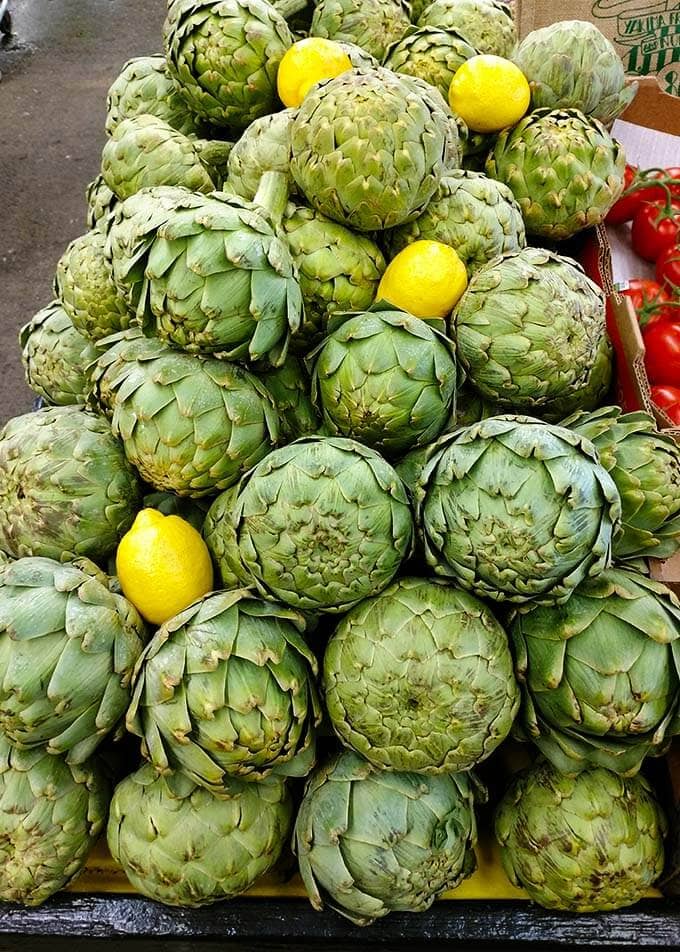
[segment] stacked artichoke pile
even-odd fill
[[[476,806],[486,795],[474,774],[513,730],[541,752],[535,766],[514,779],[498,810],[496,828],[508,874],[541,904],[578,911],[613,908],[637,900],[662,872],[664,816],[639,770],[646,756],[662,754],[678,727],[680,692],[680,602],[647,574],[646,558],[671,556],[680,545],[680,453],[647,415],[605,406],[612,372],[602,293],[554,244],[601,220],[622,191],[623,153],[606,129],[633,94],[607,41],[588,24],[558,24],[518,42],[510,11],[500,0],[370,1],[322,0],[305,12],[292,0],[171,0],[164,29],[165,54],[131,60],[110,89],[101,175],[88,189],[88,232],[70,244],[57,266],[56,298],[21,331],[27,378],[44,407],[9,422],[0,435],[0,614],[1,846],[0,896],[37,903],[73,878],[106,820],[110,766],[97,752],[102,741],[125,728],[140,739],[144,766],[129,763],[109,805],[108,846],[136,889],[167,904],[200,905],[239,894],[275,864],[291,839],[310,899],[365,924],[394,910],[422,910],[475,869]],[[203,530],[222,586],[151,632],[107,572],[119,541],[143,504],[179,513]],[[468,270],[468,288],[447,321],[418,318],[375,298],[387,260],[419,238],[453,246]],[[477,134],[451,113],[442,95],[461,63],[481,52],[513,57],[531,83],[534,111],[499,135]],[[277,65],[301,32],[341,42],[354,68],[312,87],[299,108],[282,109],[276,95]]]

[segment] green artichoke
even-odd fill
[[[146,765],[119,783],[113,795],[107,830],[108,846],[114,861],[120,864],[134,888],[143,894],[166,905],[196,907],[231,898],[245,891],[277,862],[287,839],[292,821],[292,801],[283,781],[274,778],[262,783],[244,783],[230,777],[225,786],[226,798],[219,798],[181,774],[159,777],[150,765]]]
[[[174,129],[167,123],[152,115],[139,115],[121,121],[107,140],[102,153],[102,174],[105,182],[119,199],[123,200],[144,188],[156,186],[182,186],[196,192],[209,193],[215,189],[215,183],[208,170],[200,160],[199,153],[193,140]]]
[[[521,718],[524,736],[534,741],[544,755],[563,773],[574,773],[588,766],[600,766],[624,775],[636,774],[645,756],[662,752],[677,727],[677,712],[680,699],[680,603],[665,586],[627,568],[610,568],[597,577],[584,581],[563,606],[539,608],[517,617],[512,629],[518,677],[523,687],[524,700]]]
[[[122,445],[112,434],[108,422],[78,406],[47,408],[11,419],[0,432],[0,548],[15,558],[32,555],[63,560],[83,556],[99,561],[107,558],[130,527],[141,504],[141,492],[136,474],[126,459]]]
[[[601,223],[624,189],[625,154],[621,146],[613,140],[600,122],[574,109],[537,109],[526,116],[516,125],[501,132],[486,162],[486,173],[509,186],[521,208],[528,234],[558,240],[567,238],[586,228]]]
[[[281,12],[263,0],[171,0],[164,26],[164,40],[168,69],[181,96],[194,114],[216,126],[245,128],[252,121],[275,110],[277,104],[276,77],[279,63],[293,42],[293,37]]]
[[[389,45],[400,39],[410,27],[410,22],[407,5],[399,0],[319,0],[315,4],[311,26],[310,35],[328,38],[338,42],[348,42],[357,45],[372,57],[382,62]]]
[[[311,400],[311,382],[302,362],[290,354],[282,366],[261,372],[259,377],[271,395],[279,417],[280,424],[279,429],[283,442],[289,442],[320,431],[321,422]]]
[[[409,244],[417,240],[426,239],[442,242],[453,247],[465,265],[469,276],[499,255],[521,250],[526,244],[524,223],[521,212],[509,188],[479,173],[453,169],[444,175],[436,192],[421,215],[410,223],[397,227],[386,234],[385,240],[391,256],[395,255]]]
[[[0,731],[13,745],[24,748],[46,745],[48,754],[66,753],[69,763],[83,763],[118,724],[130,703],[132,673],[147,638],[143,621],[131,602],[109,589],[109,579],[86,559],[65,565],[48,558],[21,558],[0,570]]]
[[[532,899],[544,907],[572,912],[590,912],[616,909],[638,902],[662,873],[664,861],[663,838],[666,828],[666,821],[650,787],[643,777],[624,779],[604,769],[585,770],[574,777],[564,776],[548,763],[540,763],[515,777],[496,813],[496,837],[500,844],[503,867],[512,883],[524,888]]]
[[[160,773],[177,769],[194,782],[221,796],[229,797],[229,779],[234,776],[247,780],[262,780],[273,771],[303,775],[313,766],[315,729],[321,715],[314,679],[317,669],[316,659],[302,637],[306,625],[299,612],[253,598],[246,590],[210,594],[164,624],[149,644],[138,665],[133,700],[127,715],[128,729],[143,738],[142,751]]]
[[[235,144],[229,156],[227,184],[230,193],[237,194],[248,200],[254,199],[263,173],[267,171],[276,171],[286,174],[289,186],[293,185],[289,174],[291,153],[291,136],[292,122],[297,110],[285,109],[280,112],[254,120]]]
[[[199,119],[191,112],[170,77],[165,55],[136,57],[127,62],[108,91],[106,129],[107,135],[112,135],[117,125],[125,119],[144,114],[154,115],[185,135],[203,135],[203,126]]]
[[[311,205],[324,214],[358,231],[373,231],[397,226],[418,216],[435,193],[445,170],[455,164],[458,150],[456,126],[439,92],[423,81],[379,67],[374,69],[355,69],[314,87],[304,100],[293,121],[291,174]]]
[[[93,760],[77,766],[69,765],[61,758],[49,755],[42,748],[26,751],[12,748],[3,737],[0,741],[0,897],[2,901],[31,906],[39,905],[78,876],[105,824],[109,798],[108,785],[98,764]]]
[[[58,262],[55,280],[55,290],[61,304],[77,330],[90,340],[95,341],[128,327],[132,317],[126,301],[120,293],[114,281],[111,260],[106,251],[107,236],[104,228],[105,220],[95,228],[71,242]]]
[[[398,41],[389,47],[384,65],[395,72],[418,77],[438,89],[446,101],[451,82],[457,70],[464,62],[479,53],[462,35],[452,30],[443,30],[430,26],[412,28]]]
[[[306,207],[289,204],[283,223],[283,229],[297,270],[305,308],[303,323],[290,344],[298,353],[307,353],[324,338],[329,318],[334,312],[366,310],[373,303],[380,279],[386,267],[384,256],[378,246],[366,235],[357,234],[320,213]]]
[[[149,484],[158,489],[196,498],[218,492],[230,486],[270,451],[278,433],[277,416],[271,396],[258,379],[238,366],[213,358],[200,358],[172,350],[159,341],[133,333],[120,336],[100,359],[93,374],[95,396],[110,414],[113,432],[122,439],[127,458]]]
[[[329,433],[353,438],[387,455],[400,455],[417,446],[431,442],[442,432],[452,413],[456,394],[457,375],[454,345],[425,322],[402,311],[386,309],[369,311],[348,317],[340,327],[328,336],[313,355],[312,399],[322,412]]]
[[[467,426],[480,421],[499,414],[498,407],[481,397],[464,384],[459,390],[456,397],[456,405],[455,426]]]
[[[341,41],[335,40],[338,44],[348,56],[353,68],[374,68],[380,65],[378,59],[363,48],[363,47],[351,42]]]
[[[512,54],[517,42],[517,32],[512,14],[506,3],[495,0],[434,0],[423,8],[417,20],[418,27],[434,27],[440,30],[457,31],[481,54],[491,54],[506,58]]]
[[[295,844],[301,875],[312,905],[320,911],[325,903],[358,925],[367,925],[393,911],[417,912],[427,910],[440,892],[452,889],[475,870],[476,821],[474,811],[473,781],[466,774],[447,774],[429,777],[411,773],[384,773],[349,751],[344,751],[311,775],[295,824]]]
[[[206,542],[217,559],[223,577],[235,577],[255,587],[264,597],[279,600],[294,607],[314,611],[342,612],[386,587],[411,549],[412,517],[405,488],[393,468],[375,452],[352,440],[317,436],[302,439],[272,453],[244,477],[235,496],[218,497],[207,516],[205,531]]]
[[[589,414],[581,413],[564,420],[561,425],[572,428],[595,445],[602,464],[612,476],[620,495],[622,504],[622,534],[613,540],[613,554],[616,559],[634,558],[638,556],[668,558],[680,548],[680,449],[674,439],[658,431],[652,417],[643,412],[623,414],[619,407],[604,407]]]
[[[564,20],[528,33],[519,45],[512,58],[527,78],[531,88],[532,108],[565,109],[577,109],[608,126],[632,103],[637,91],[637,83],[627,85],[622,59],[613,45],[594,23],[582,20]]]
[[[415,578],[403,578],[376,597],[356,605],[341,621],[327,644],[323,666],[325,699],[331,722],[341,741],[381,769],[437,774],[467,770],[486,759],[508,735],[519,706],[519,690],[513,675],[513,664],[505,631],[485,605],[472,595],[441,582]]]
[[[116,208],[118,204],[118,199],[105,182],[100,173],[86,188],[86,198],[88,209],[86,222],[88,229],[94,229],[101,220],[107,218]]]
[[[459,359],[467,374],[468,384],[482,396],[508,411],[536,415],[551,421],[559,420],[576,409],[592,409],[602,401],[610,386],[612,370],[612,349],[606,333],[604,294],[575,261],[538,248],[528,247],[496,258],[473,275],[453,314]]]
[[[526,417],[499,416],[489,418],[441,438],[430,450],[430,459],[422,471],[417,489],[418,506],[417,517],[423,537],[427,561],[437,574],[451,577],[480,596],[498,601],[549,604],[565,602],[579,583],[603,570],[610,562],[613,530],[618,526],[621,509],[617,490],[591,443],[570,430]]]
[[[97,352],[90,342],[75,329],[71,320],[58,302],[54,301],[40,311],[20,331],[20,342],[26,381],[29,387],[49,404],[63,405],[83,404],[90,389],[90,383],[87,368],[96,358]]]

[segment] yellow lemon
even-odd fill
[[[418,240],[409,245],[396,255],[386,268],[379,285],[376,298],[386,300],[395,306],[421,318],[430,317],[447,317],[467,287],[466,268],[453,248],[443,243],[432,240]]]
[[[299,107],[312,86],[322,81],[333,78],[353,68],[349,57],[338,43],[320,37],[309,37],[293,44],[284,55],[279,65],[277,77],[277,88],[280,99],[288,107]]]
[[[159,625],[179,612],[210,591],[213,585],[213,569],[209,551],[199,532],[181,517],[174,515],[166,516],[154,509],[146,508],[139,512],[131,528],[121,539],[116,553],[116,568],[122,591],[147,621]]]
[[[452,110],[463,119],[471,130],[483,133],[493,133],[515,124],[525,115],[530,103],[530,87],[526,78],[519,68],[509,60],[493,55],[477,55],[464,62],[456,72],[449,88],[449,102]]]

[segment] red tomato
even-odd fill
[[[645,346],[645,363],[647,374],[651,384],[664,384],[674,386],[680,386],[680,321],[666,320],[652,322],[643,331],[643,338]]]
[[[606,217],[605,221],[610,224],[618,224],[632,220],[641,205],[650,202],[656,202],[665,203],[669,196],[673,198],[680,198],[680,167],[669,167],[663,170],[651,171],[640,171],[636,166],[626,165],[624,176],[624,192],[622,196],[614,205]],[[644,183],[656,179],[661,179],[663,184],[659,186],[650,185],[645,188]]]
[[[675,425],[680,425],[680,388],[678,387],[663,385],[651,386],[651,397],[654,404],[665,411]]]
[[[632,225],[631,236],[632,245],[635,252],[645,259],[651,261],[656,260],[664,249],[676,242],[680,232],[680,201],[674,200],[667,206],[661,203],[648,203],[641,206],[635,214]]]
[[[663,251],[656,261],[656,276],[658,283],[667,285],[676,295],[680,289],[680,248],[676,245],[671,245]]]
[[[639,198],[640,190],[628,195],[624,194],[634,183],[639,171],[638,167],[627,164],[625,168],[624,179],[624,193],[612,207],[604,220],[610,224],[619,224],[631,220],[643,200]]]
[[[623,296],[630,298],[637,315],[641,327],[646,327],[650,322],[665,319],[680,319],[680,310],[676,313],[664,305],[671,300],[668,291],[657,282],[650,279],[634,278],[629,281],[629,288],[621,292]]]

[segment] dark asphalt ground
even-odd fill
[[[0,422],[31,407],[32,396],[23,379],[17,330],[52,298],[51,287],[56,264],[68,242],[86,230],[85,185],[98,173],[104,136],[106,91],[126,59],[161,50],[161,32],[166,0],[9,0],[14,34],[7,45],[0,46],[0,298]]]

